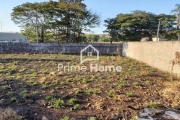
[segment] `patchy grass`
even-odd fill
[[[62,116],[70,116],[76,118],[90,118],[95,119],[91,116],[96,116],[97,119],[105,119],[109,117],[110,113],[120,114],[126,110],[124,114],[127,119],[137,115],[139,110],[130,109],[132,108],[158,107],[159,104],[167,107],[176,106],[179,102],[179,85],[171,86],[162,84],[170,77],[167,73],[159,71],[156,69],[152,68],[145,64],[128,58],[117,56],[100,56],[100,61],[92,61],[84,63],[83,66],[87,66],[87,71],[84,72],[78,69],[71,72],[65,71],[58,71],[58,64],[60,63],[64,65],[79,65],[79,55],[50,54],[0,54],[0,93],[1,91],[0,100],[0,107],[4,108],[8,106],[20,110],[19,114],[23,114],[26,118],[33,119],[40,119],[33,115],[37,113],[40,115],[46,115],[50,117],[55,116],[62,119],[72,119],[69,117],[62,118]],[[93,71],[91,72],[89,68],[90,64],[102,66],[120,65],[122,68],[122,72],[109,72]],[[176,101],[172,102],[174,94]],[[150,102],[152,101],[159,101],[157,102]]]

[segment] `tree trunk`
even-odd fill
[[[111,45],[113,40],[111,38],[110,43]]]
[[[178,41],[180,41],[180,33],[178,33]],[[180,30],[180,26],[178,24],[177,29],[178,30]]]
[[[41,39],[41,43],[44,43],[44,30],[42,25],[41,27],[41,34],[40,35]]]
[[[75,42],[79,43],[80,41],[80,36],[81,32],[78,32],[77,39],[77,41]]]
[[[38,26],[36,24],[36,33],[37,39],[37,43],[39,43],[39,37]]]
[[[59,44],[60,42],[60,31],[58,29],[58,33],[56,37],[58,41]]]
[[[66,43],[70,42],[69,41],[69,31],[67,27],[66,36]]]

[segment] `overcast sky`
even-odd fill
[[[143,10],[149,12],[151,12],[157,14],[163,13],[168,14],[172,14],[171,11],[171,10],[175,8],[175,4],[180,4],[180,0],[85,0],[84,2],[87,6],[88,8],[97,13],[100,14],[101,18],[101,22],[102,21],[100,26],[92,30],[94,33],[101,34],[105,29],[103,21],[108,18],[112,18],[116,16],[117,14],[122,13],[130,13],[131,11],[138,10]],[[18,32],[21,30],[20,29],[17,24],[16,26],[11,19],[10,15],[14,6],[21,5],[22,3],[29,2],[39,2],[50,1],[48,0],[0,0],[0,21],[2,21],[2,31],[5,32]],[[0,30],[1,32],[1,28]]]

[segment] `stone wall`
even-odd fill
[[[89,44],[66,44],[48,43],[38,43],[40,44],[34,43],[0,43],[0,53],[20,53],[24,52],[35,53],[63,53],[80,54],[80,51],[88,45]],[[122,51],[122,44],[92,44],[98,51],[99,49],[99,53],[102,54],[113,55],[111,54],[117,55],[121,55]]]

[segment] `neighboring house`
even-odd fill
[[[3,42],[28,42],[28,38],[27,37],[22,35],[18,33],[12,33],[4,32],[0,32],[0,43]]]

